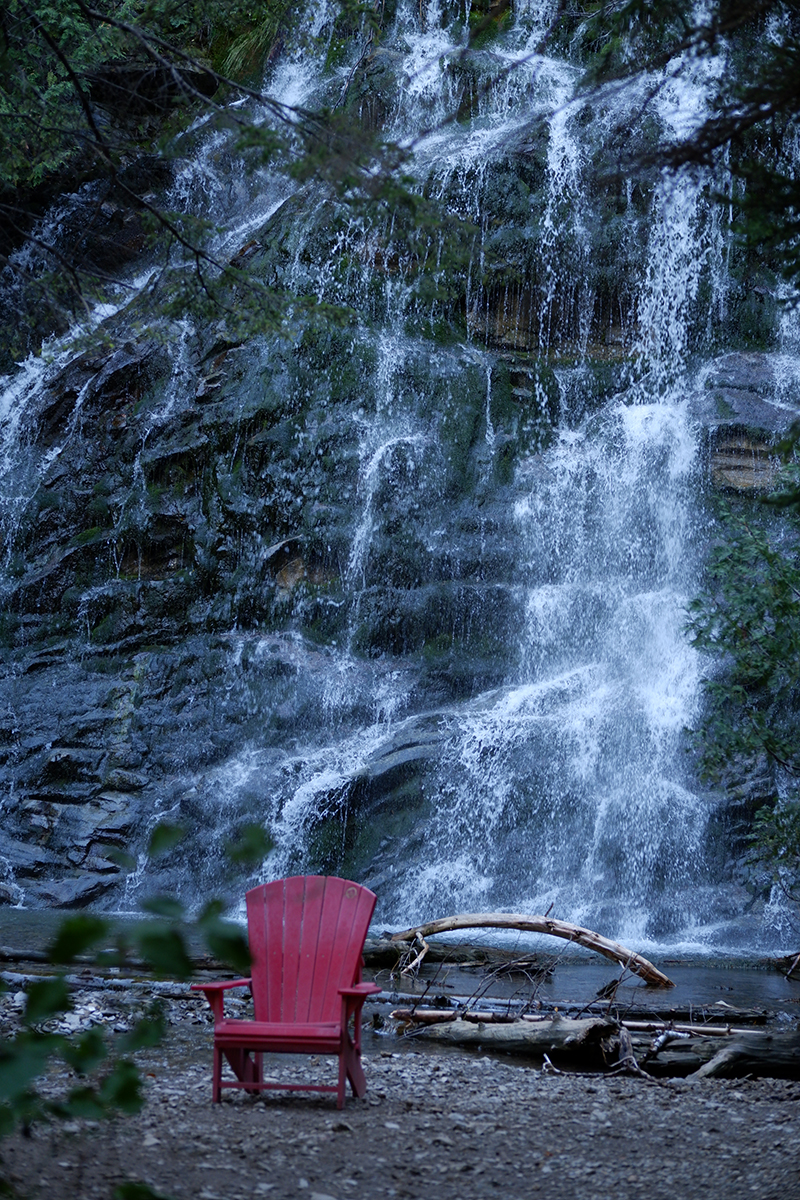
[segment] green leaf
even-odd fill
[[[48,1059],[59,1043],[59,1039],[48,1037],[32,1037],[28,1035],[21,1035],[12,1042],[6,1043],[0,1054],[0,1101],[17,1102],[24,1096],[32,1081],[43,1073]]]
[[[222,900],[218,898],[211,898],[204,906],[197,918],[196,922],[199,927],[203,927],[207,923],[213,921],[220,917],[225,912],[225,906]]]
[[[14,1130],[16,1126],[16,1119],[13,1108],[6,1102],[0,1104],[0,1138],[10,1135]],[[0,1194],[13,1195],[13,1192],[4,1181],[0,1181]]]
[[[89,1085],[71,1090],[65,1103],[52,1105],[52,1110],[61,1116],[78,1116],[88,1118],[101,1118],[108,1117],[119,1111],[130,1113],[139,1112],[143,1103],[140,1076],[135,1064],[127,1059],[118,1059],[97,1088]]]
[[[105,937],[109,929],[108,922],[99,917],[88,914],[75,914],[64,919],[60,924],[54,939],[47,948],[47,953],[51,961],[59,963],[69,963]]]
[[[27,1025],[39,1023],[58,1013],[66,1011],[72,1006],[71,996],[65,980],[62,975],[38,981],[30,985],[28,989],[26,1006],[23,1019]]]
[[[105,857],[127,871],[134,871],[138,865],[136,857],[132,855],[128,852],[118,848],[112,848],[105,852]]]
[[[260,864],[274,846],[274,842],[269,833],[263,826],[257,823],[248,823],[239,830],[235,838],[228,842],[226,849],[226,855],[233,864],[251,867]]]
[[[220,919],[225,907],[220,899],[212,899],[204,907],[196,921],[197,927],[202,934],[208,948],[212,954],[240,973],[245,974],[249,970],[252,961],[246,935],[242,927],[234,922]]]
[[[149,1185],[136,1181],[127,1181],[118,1185],[113,1192],[113,1200],[171,1200],[171,1198],[153,1190]]]
[[[53,1107],[53,1111],[62,1118],[73,1117],[80,1117],[86,1119],[101,1119],[109,1115],[107,1108],[95,1088],[89,1085],[71,1089],[64,1103],[56,1103]]]
[[[85,1075],[92,1071],[106,1058],[108,1051],[103,1031],[97,1027],[93,1027],[74,1038],[66,1041],[61,1052],[64,1059],[79,1075]]]
[[[141,905],[142,910],[153,915],[163,917],[176,922],[182,921],[185,913],[184,906],[177,898],[165,895],[151,897],[143,901]]]
[[[148,1014],[141,1018],[132,1029],[118,1040],[117,1046],[121,1053],[132,1053],[145,1048],[150,1048],[160,1044],[166,1031],[166,1022],[162,1005],[157,1008],[154,1004]]]
[[[181,825],[165,823],[160,823],[153,830],[150,836],[148,847],[148,855],[152,858],[166,854],[181,842],[186,835],[186,829]]]
[[[106,1106],[130,1113],[140,1111],[144,1101],[139,1073],[134,1063],[127,1059],[121,1059],[116,1062],[112,1071],[102,1082],[99,1091],[100,1100]]]
[[[186,979],[191,976],[193,968],[182,933],[176,928],[156,923],[138,932],[137,939],[141,954],[155,969],[177,979]]]
[[[249,971],[252,961],[246,935],[240,927],[231,922],[215,919],[205,923],[202,927],[206,944],[212,954],[241,974],[245,974]]]

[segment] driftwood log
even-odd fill
[[[458,944],[454,943],[433,943],[428,946],[425,963],[443,963],[471,968],[476,967],[512,970],[519,966],[520,972],[552,972],[554,968],[551,955],[534,953],[520,956],[519,952],[495,946]],[[380,937],[366,939],[363,953],[364,963],[368,968],[394,967],[408,952],[409,947],[404,942],[392,941],[390,933]]]
[[[497,928],[551,935],[583,946],[617,962],[642,978],[650,985],[662,987],[673,987],[673,982],[645,958],[621,945],[602,936],[595,932],[573,924],[538,915],[496,913],[492,914],[460,914],[428,922],[392,935],[391,942],[410,941],[417,937],[423,939],[441,933],[474,928]]]
[[[537,1002],[537,1013],[530,1013],[530,1000],[471,994],[459,994],[428,987],[422,993],[388,989],[372,998],[371,1003],[413,1008],[434,1007],[442,1011],[474,1009],[484,1013],[514,1015],[525,1018],[553,1016],[557,1012],[562,1016],[604,1016],[610,1011],[608,1001],[585,1004],[561,1002],[557,1006]],[[722,1000],[704,1005],[692,1004],[674,1005],[660,1004],[654,995],[643,991],[642,999],[626,1001],[624,1022],[630,1029],[634,1020],[644,1022],[646,1031],[655,1032],[679,1022],[683,1025],[717,1025],[721,1034],[733,1026],[765,1026],[770,1016],[769,1010],[733,1007]]]
[[[615,1021],[601,1018],[574,1020],[558,1019],[539,1022],[516,1021],[511,1023],[473,1023],[461,1019],[423,1027],[418,1034],[427,1041],[541,1057],[545,1055],[585,1066],[601,1067],[604,1062],[602,1043],[617,1033],[619,1027]]]
[[[787,979],[796,979],[800,978],[800,952],[783,956],[772,961],[777,968],[784,974]]]
[[[752,1032],[737,1036],[719,1047],[713,1055],[694,1073],[693,1078],[706,1078],[711,1077],[734,1078],[750,1075],[794,1079],[800,1078],[800,1032],[795,1031],[786,1033]]]
[[[426,1025],[449,1023],[459,1019],[472,1023],[495,1024],[510,1024],[516,1021],[540,1023],[554,1019],[552,1014],[511,1014],[481,1009],[461,1011],[450,1009],[414,1006],[394,1009],[390,1014],[391,1019],[411,1024]],[[701,1037],[719,1039],[730,1039],[738,1035],[749,1035],[753,1030],[717,1024],[679,1024],[631,1019],[625,1017],[618,1023],[632,1034],[650,1034],[653,1039],[665,1038],[665,1043],[674,1038]]]
[[[676,1077],[699,1079],[710,1077],[737,1078],[748,1076],[800,1079],[800,1032],[724,1031],[710,1037],[707,1030],[665,1031],[656,1038],[642,1030],[629,1030],[613,1021],[599,1018],[576,1020],[565,1018],[536,1021],[520,1019],[509,1023],[479,1022],[450,1018],[441,1023],[419,1025],[415,1031],[417,1037],[442,1044],[555,1060],[578,1070],[641,1073],[657,1078]]]

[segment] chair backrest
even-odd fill
[[[256,887],[246,894],[255,1020],[286,1023],[339,1021],[342,1002],[337,990],[360,981],[362,950],[376,901],[375,894],[363,886],[334,877],[295,876]]]

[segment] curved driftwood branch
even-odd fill
[[[423,938],[440,933],[473,928],[490,928],[513,929],[528,932],[548,934],[574,942],[616,961],[638,975],[649,984],[662,987],[673,987],[674,983],[645,958],[621,945],[585,928],[570,923],[536,915],[496,913],[492,914],[462,914],[435,920],[395,934],[390,938],[394,942],[410,940],[418,935]]]

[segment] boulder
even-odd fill
[[[39,901],[56,908],[69,908],[82,907],[99,899],[117,881],[119,874],[114,875],[83,872],[78,874],[50,880],[39,885],[35,890]]]

